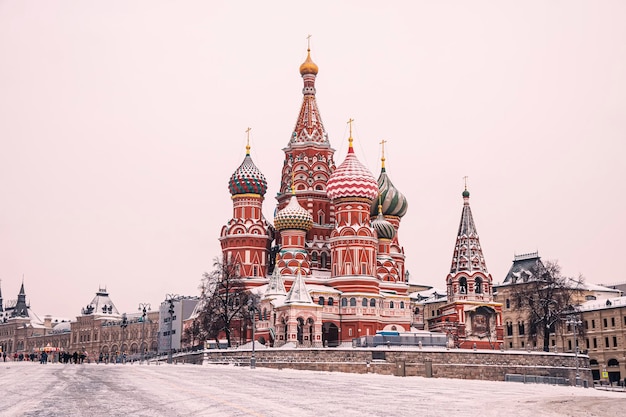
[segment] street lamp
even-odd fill
[[[122,320],[120,326],[122,334],[121,337],[121,359],[122,363],[125,363],[124,350],[124,348],[125,330],[128,325],[128,322],[127,317],[125,312],[122,316]]]
[[[255,355],[255,318],[257,307],[254,299],[249,297],[248,304],[248,308],[251,313],[252,317],[252,353],[250,363],[250,368],[254,370],[256,362]]]
[[[576,315],[569,315],[566,320],[566,324],[573,325],[574,329],[574,343],[576,366],[576,386],[580,386],[580,377],[578,359],[578,337],[577,327],[583,323]]]
[[[168,360],[168,364],[172,364],[172,341],[173,319],[173,315],[175,310],[174,306],[174,302],[179,296],[175,294],[166,294],[166,302],[169,302],[168,312],[170,316],[169,325],[169,331]]]
[[[144,345],[145,343],[145,324],[147,313],[147,311],[150,311],[151,305],[148,303],[141,303],[140,302],[138,310],[142,312],[142,322],[141,345],[141,360],[142,364],[145,358],[145,353],[146,349]]]

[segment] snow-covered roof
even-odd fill
[[[409,297],[416,302],[422,304],[437,302],[443,302],[447,300],[447,292],[437,288],[433,287],[432,288],[422,291],[410,293]]]
[[[586,301],[576,308],[577,311],[589,311],[605,309],[613,308],[622,307],[626,306],[626,296],[621,297],[616,297],[598,300],[594,300]]]

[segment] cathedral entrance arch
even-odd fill
[[[331,322],[324,322],[322,329],[322,337],[323,345],[327,347],[335,347],[339,345],[339,329],[337,325]]]

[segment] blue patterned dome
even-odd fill
[[[232,175],[229,182],[229,190],[231,195],[246,194],[256,194],[264,196],[267,190],[267,182],[264,176],[252,161],[249,151],[249,147],[247,147],[247,153],[242,163],[236,171]]]
[[[313,223],[313,219],[311,214],[299,204],[296,196],[292,195],[291,199],[287,206],[278,212],[274,220],[274,225],[277,230],[290,229],[301,229],[307,231],[311,229]]]
[[[381,173],[378,179],[378,184],[380,196],[380,201],[382,205],[382,213],[386,216],[391,216],[402,217],[406,214],[408,207],[408,203],[405,196],[395,187],[389,178],[383,165]],[[372,204],[370,212],[372,217],[378,214],[378,200]]]

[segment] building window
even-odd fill
[[[349,328],[348,331],[348,335],[351,336],[352,336],[353,333],[352,328]]]
[[[347,298],[342,298],[341,301],[341,305],[342,307],[346,307],[347,305]]]
[[[597,339],[595,338],[593,338],[593,348],[596,349],[597,349],[598,345],[597,344]]]
[[[362,301],[362,305],[363,307],[367,307],[368,305],[368,300],[367,298],[363,298]]]
[[[586,349],[589,349],[590,347],[590,341],[587,337],[586,339]]]
[[[513,327],[511,322],[507,322],[506,326],[507,330],[507,336],[512,336],[513,334]]]
[[[505,300],[506,309],[510,309],[510,300],[508,299]]]
[[[617,337],[615,336],[613,336],[613,347],[617,347],[618,346],[617,341]]]
[[[611,317],[611,326],[614,327],[615,327],[615,318],[613,317]]]
[[[393,300],[392,302],[391,300],[389,303],[389,308],[392,309],[395,307],[394,304]]]
[[[605,347],[608,348],[609,348],[609,338],[607,337],[605,337]]]
[[[591,324],[592,322],[592,328],[593,328],[597,327],[595,325],[595,319],[592,319]]]
[[[519,322],[518,325],[518,331],[519,335],[524,335],[525,333],[525,327],[523,322]]]
[[[328,304],[329,306],[333,306],[334,305],[334,301],[333,297],[329,297],[328,300]]]
[[[322,298],[321,295],[318,300],[318,304],[323,306],[325,304],[325,300],[323,296]]]
[[[608,325],[607,318],[604,318],[603,320],[604,328],[608,327]]]
[[[461,277],[459,280],[459,285],[460,293],[463,294],[467,294],[467,280],[465,277]]]
[[[356,305],[356,298],[352,297],[350,299],[350,305],[351,307],[355,307]]]
[[[375,307],[376,305],[376,301],[373,297],[371,300],[370,298],[370,307]]]
[[[482,279],[479,277],[475,279],[474,290],[475,293],[477,294],[481,294],[482,292]]]

